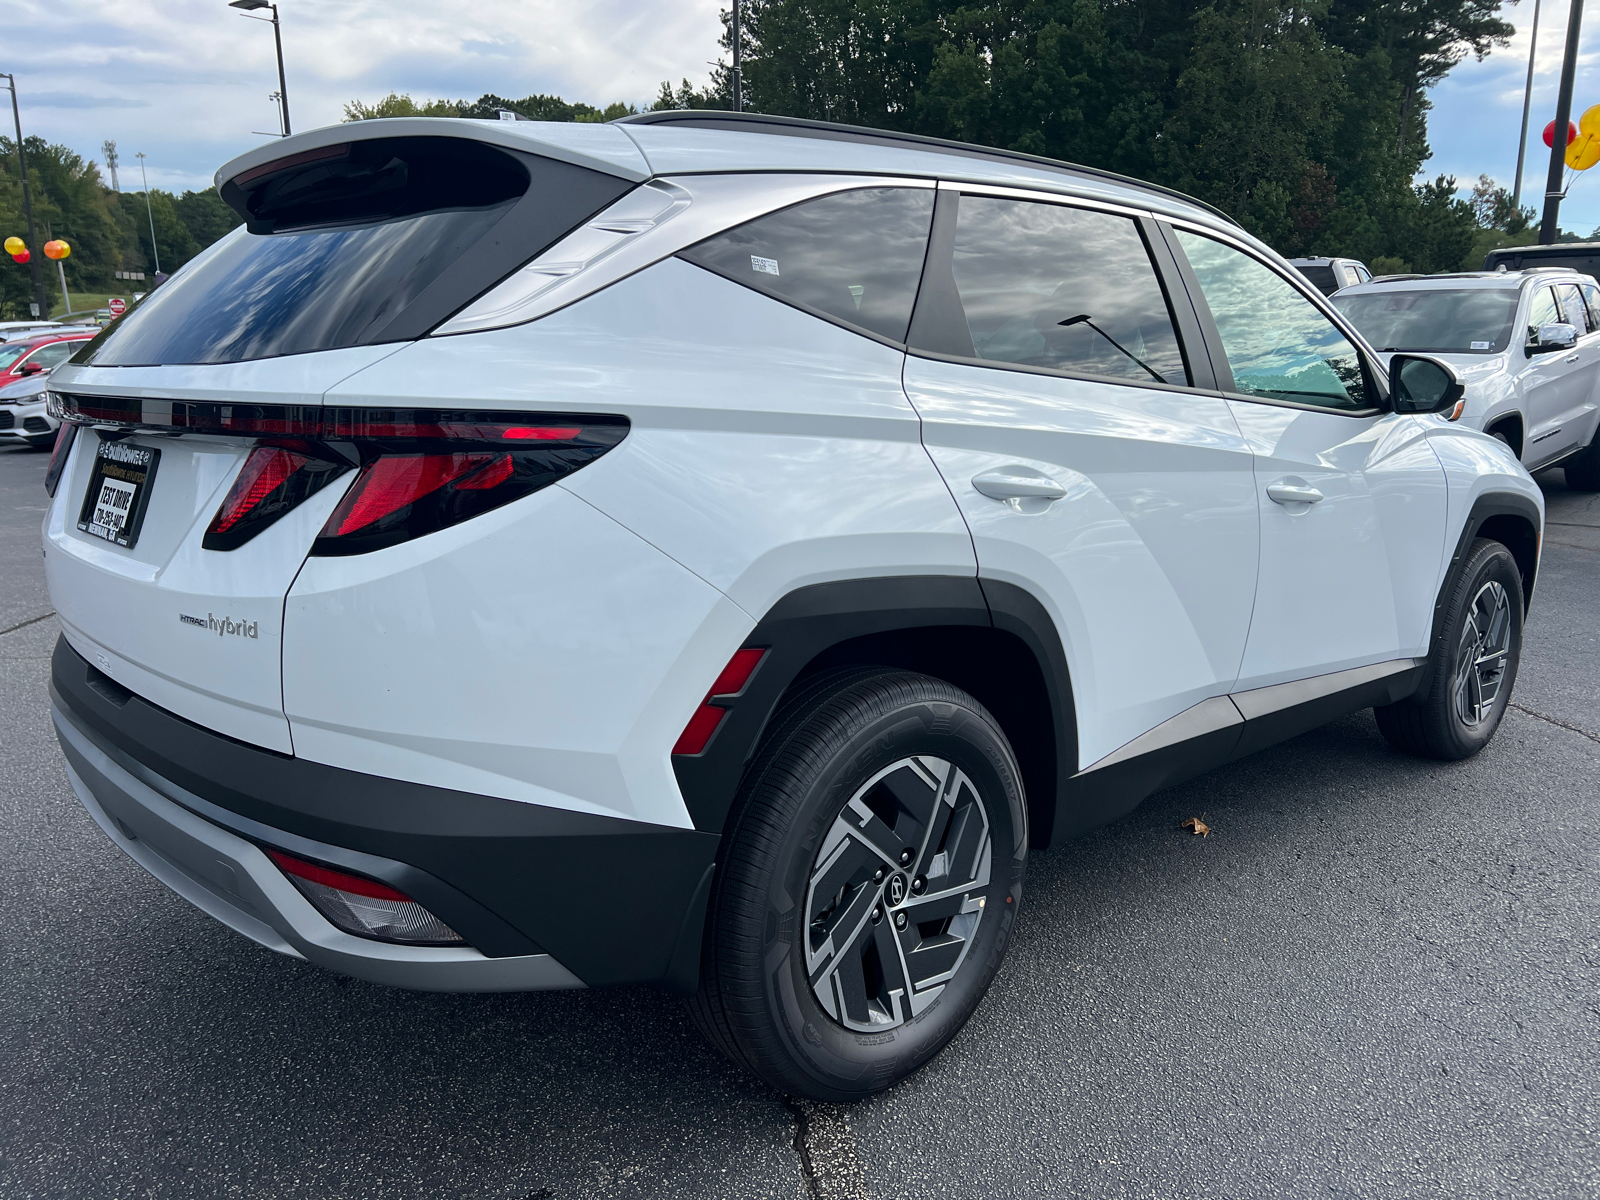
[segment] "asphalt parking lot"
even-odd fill
[[[500,996],[410,994],[342,979],[258,948],[191,908],[119,854],[72,796],[50,725],[45,687],[56,627],[44,589],[38,545],[45,454],[0,449],[0,1167],[5,1198],[213,1197],[570,1200],[592,1197],[1354,1197],[1591,1197],[1600,1193],[1600,498],[1567,492],[1559,471],[1544,478],[1552,520],[1513,709],[1490,750],[1467,764],[1424,764],[1389,752],[1366,712],[1153,798],[1120,823],[1034,858],[1016,941],[998,983],[967,1029],[930,1068],[885,1096],[846,1110],[791,1104],[741,1075],[702,1043],[676,1001],[648,989]],[[1215,834],[1202,840],[1178,830],[1184,817],[1202,815]]]

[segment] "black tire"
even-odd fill
[[[1567,485],[1572,490],[1589,492],[1600,491],[1600,440],[1597,440],[1563,464]]]
[[[1461,568],[1446,585],[1446,601],[1431,645],[1424,688],[1410,699],[1374,709],[1379,729],[1392,747],[1410,755],[1446,761],[1462,760],[1478,753],[1491,741],[1512,694],[1520,658],[1524,610],[1521,574],[1510,551],[1500,542],[1479,538],[1472,544]],[[1481,674],[1467,679],[1465,655],[1490,655],[1502,640],[1497,612],[1504,612],[1503,655],[1491,700]],[[1496,603],[1495,586],[1505,601],[1503,609]],[[1485,661],[1493,669],[1492,656]]]
[[[948,1043],[974,1011],[1003,960],[1021,898],[1028,835],[1023,787],[1014,756],[999,725],[975,699],[946,681],[886,668],[848,668],[819,675],[783,706],[747,773],[712,892],[699,991],[689,1009],[710,1042],[782,1093],[828,1102],[850,1102],[880,1092],[916,1070]],[[952,955],[954,974],[940,986],[918,958],[899,998],[887,986],[908,979],[894,947]],[[813,988],[806,958],[816,954],[820,993]],[[870,848],[868,833],[889,849],[889,859]],[[957,916],[938,916],[947,906],[963,909]],[[904,912],[890,896],[898,886]]]

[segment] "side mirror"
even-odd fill
[[[1545,353],[1571,349],[1576,345],[1579,335],[1577,328],[1570,324],[1559,322],[1552,322],[1539,327],[1537,344],[1533,349],[1535,353]]]
[[[18,376],[23,377],[34,375],[39,373],[44,370],[43,366],[38,363],[25,363],[17,369]]]
[[[1455,373],[1447,364],[1430,357],[1396,354],[1390,360],[1389,377],[1393,410],[1398,413],[1436,413],[1453,412],[1462,399],[1465,388]]]

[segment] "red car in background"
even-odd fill
[[[0,388],[41,371],[48,371],[64,362],[97,333],[98,329],[86,329],[50,333],[0,344]]]

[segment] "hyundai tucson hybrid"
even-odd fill
[[[1538,268],[1521,271],[1413,277],[1367,283],[1342,292],[1331,302],[1381,352],[1427,352],[1450,364],[1463,382],[1465,407],[1459,421],[1486,431],[1509,446],[1530,471],[1563,466],[1567,483],[1575,490],[1600,491],[1600,288],[1593,277],[1567,268]]]
[[[1045,159],[840,126],[729,114],[665,113],[603,125],[384,119],[299,135],[235,158],[216,181],[244,225],[192,261],[51,377],[51,403],[66,425],[50,467],[45,568],[64,632],[53,657],[53,715],[77,794],[112,842],[190,902],[263,946],[368,980],[432,990],[532,990],[650,982],[683,994],[710,1041],[781,1091],[840,1102],[885,1089],[927,1061],[962,1027],[998,970],[1015,927],[1029,853],[1119,817],[1153,792],[1364,707],[1404,752],[1460,760],[1492,737],[1512,690],[1544,519],[1540,493],[1505,445],[1462,424],[1456,373],[1426,356],[1396,354],[1387,366],[1304,277],[1218,212],[1164,189]]]

